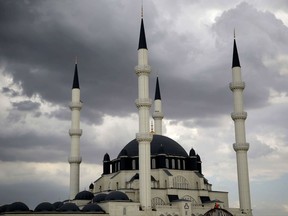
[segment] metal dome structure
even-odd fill
[[[54,205],[48,202],[44,202],[39,204],[35,207],[34,212],[45,212],[56,211],[56,209]]]

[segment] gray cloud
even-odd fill
[[[13,102],[12,103],[13,108],[18,110],[21,111],[31,111],[31,112],[36,110],[39,109],[40,105],[40,103],[36,102],[31,102],[33,101],[25,100],[27,101]]]

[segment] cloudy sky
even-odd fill
[[[134,104],[137,94],[137,77],[134,71],[137,61],[137,52],[140,24],[141,0],[36,0],[0,0],[0,161],[0,205],[20,201],[25,202],[32,210],[38,203],[46,201],[53,202],[67,199],[69,191],[69,165],[67,161],[70,149],[70,138],[68,134],[71,114],[68,105],[70,100],[75,56],[78,56],[78,66],[82,100],[84,104],[81,114],[81,126],[83,133],[81,140],[81,190],[87,189],[89,185],[101,175],[103,155],[108,152],[113,159],[127,143],[134,138],[137,131],[137,110]],[[188,152],[192,146],[201,156],[204,176],[213,184],[213,190],[229,191],[230,207],[239,207],[238,200],[235,152],[232,147],[234,140],[234,126],[229,114],[233,111],[233,96],[228,87],[232,77],[231,72],[233,33],[235,28],[243,79],[246,83],[244,94],[245,110],[249,113],[246,121],[247,141],[251,145],[248,153],[252,204],[255,216],[288,215],[288,139],[287,135],[288,109],[288,2],[284,0],[252,0],[248,2],[240,0],[178,0],[144,0],[144,20],[149,53],[149,63],[153,70],[150,77],[150,92],[153,99],[156,77],[159,76],[165,117],[164,124],[164,134],[180,143]]]

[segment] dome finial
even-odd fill
[[[150,133],[154,134],[154,128],[153,121],[151,121],[151,129]]]

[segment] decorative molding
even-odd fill
[[[70,156],[69,158],[68,156],[68,161],[71,165],[71,163],[75,163],[80,164],[82,161],[82,157],[78,156],[79,157],[75,156]]]
[[[153,138],[153,134],[149,133],[137,133],[136,135],[136,139],[138,142],[142,142],[146,141],[147,142],[151,142]]]
[[[247,116],[247,112],[232,112],[231,115],[231,117],[234,121],[240,119],[246,120]]]
[[[139,76],[144,75],[149,76],[149,75],[151,72],[151,67],[148,65],[137,65],[135,68],[135,73]]]
[[[82,103],[80,102],[70,102],[69,106],[70,110],[72,110],[76,109],[81,110],[82,106]]]
[[[233,145],[233,149],[237,152],[238,151],[248,151],[249,147],[249,143],[234,143]]]
[[[231,82],[229,85],[230,90],[233,91],[235,89],[242,89],[242,91],[245,87],[245,82]]]
[[[69,129],[69,135],[72,136],[81,136],[82,134],[82,129]]]
[[[139,109],[141,107],[146,107],[150,108],[152,104],[152,100],[149,98],[139,98],[141,99],[136,99],[135,102],[137,108]]]

